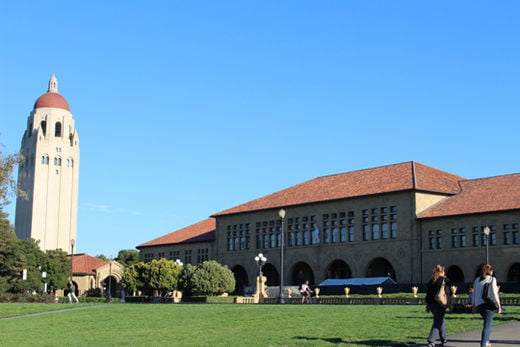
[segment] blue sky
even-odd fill
[[[201,220],[217,212],[316,177],[414,160],[470,179],[520,172],[518,158],[520,115],[520,3],[513,1],[443,1],[429,2],[407,1],[88,1],[0,1],[0,29],[3,37],[0,52],[0,140],[6,153],[18,151],[28,115],[36,99],[47,90],[48,79],[55,73],[59,82],[59,92],[69,101],[81,142],[80,192],[77,251],[116,257],[120,249],[128,249]],[[14,202],[8,210],[14,222]]]

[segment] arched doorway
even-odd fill
[[[390,277],[394,280],[397,280],[394,268],[388,260],[384,258],[380,257],[381,258],[376,258],[371,261],[369,265],[366,273],[366,277]]]
[[[313,272],[311,268],[307,263],[303,262],[297,262],[293,267],[291,273],[291,281],[288,285],[299,285],[305,281],[309,281],[310,285],[314,285],[314,276]]]
[[[450,280],[452,282],[464,283],[464,275],[462,269],[456,265],[453,265],[449,267],[446,275]]]
[[[510,282],[520,282],[520,263],[514,263],[509,269],[507,276],[507,281]]]
[[[242,265],[237,265],[232,268],[232,270],[236,282],[234,294],[235,293],[240,295],[244,294],[244,287],[249,286],[248,275],[247,277],[247,272],[244,267],[240,266]]]
[[[346,262],[340,259],[336,259],[327,267],[326,272],[326,278],[341,279],[346,278],[350,278],[352,277],[352,273],[350,268]]]
[[[280,276],[275,266],[270,263],[266,263],[262,268],[262,272],[263,274],[266,278],[266,285],[269,286],[279,286],[280,282]]]
[[[119,290],[118,287],[119,285],[116,278],[113,276],[109,276],[104,279],[102,283],[103,285],[103,292],[106,297],[108,293],[110,293],[110,297],[113,298],[117,297],[117,294]]]

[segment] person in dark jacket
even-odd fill
[[[446,284],[446,288],[449,288],[447,284],[450,280],[445,275],[445,268],[438,264],[432,271],[432,279],[428,282],[427,289],[427,294],[425,300],[427,305],[426,310],[433,313],[433,321],[428,340],[428,347],[434,347],[438,337],[441,339],[441,346],[445,346],[447,343],[447,339],[445,323],[445,318],[446,308],[440,305],[436,300],[436,296],[443,284]],[[449,289],[445,292],[449,295]]]

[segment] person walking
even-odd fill
[[[475,279],[474,286],[474,292],[472,297],[473,313],[479,313],[483,319],[483,327],[481,335],[481,347],[491,347],[490,338],[493,318],[495,310],[499,314],[503,311],[500,302],[496,278],[494,276],[494,270],[492,265],[488,264],[484,264],[481,269],[480,276]],[[492,297],[491,302],[485,300],[483,297],[486,285],[488,286],[488,291],[492,291],[487,295]]]
[[[72,303],[73,298],[75,301],[75,303],[79,303],[79,301],[75,293],[76,289],[75,285],[74,284],[71,280],[69,280],[68,285],[69,292],[68,293],[69,303]]]
[[[427,340],[428,344],[428,347],[434,347],[438,337],[440,337],[441,342],[441,346],[445,346],[447,343],[447,337],[445,323],[446,306],[439,303],[436,298],[440,290],[444,290],[448,288],[447,284],[450,280],[445,275],[445,268],[438,264],[432,271],[432,277],[427,286],[427,294],[425,299],[427,312],[432,312],[433,316],[433,323]],[[449,290],[445,290],[447,296],[446,301],[449,302]]]

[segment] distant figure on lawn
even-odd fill
[[[301,285],[300,292],[302,296],[302,302],[301,300],[302,305],[307,299],[307,302],[310,302],[310,299],[312,292],[309,285],[309,281],[306,281]]]
[[[427,312],[432,312],[433,316],[433,321],[428,340],[428,347],[434,347],[438,337],[440,337],[441,342],[441,346],[445,346],[447,342],[447,337],[445,323],[445,315],[449,300],[449,292],[448,285],[449,279],[445,275],[445,268],[438,264],[432,271],[432,279],[428,282],[427,289],[427,294],[425,299]]]
[[[79,301],[75,293],[76,292],[76,288],[74,284],[71,280],[69,280],[68,285],[69,292],[68,293],[69,303],[72,303],[73,298],[75,301],[75,303],[79,303]]]

